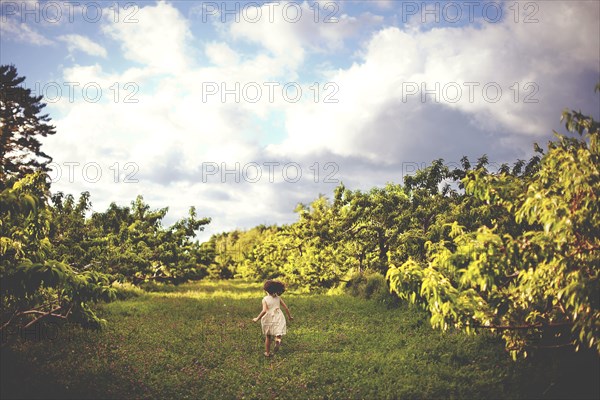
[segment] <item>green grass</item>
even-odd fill
[[[375,302],[343,295],[313,295],[286,293],[284,297],[295,318],[288,326],[282,349],[274,358],[267,359],[262,355],[264,344],[259,325],[250,320],[260,312],[260,300],[263,295],[259,284],[227,281],[190,283],[166,290],[156,287],[154,292],[100,306],[100,315],[109,322],[103,331],[91,331],[68,325],[46,331],[44,341],[33,335],[12,340],[2,348],[2,397],[47,398],[314,398],[454,398],[463,399],[486,398],[555,398],[598,397],[598,360],[596,356],[558,352],[539,354],[532,359],[513,362],[504,351],[502,343],[492,336],[467,336],[458,332],[442,333],[431,329],[426,315],[411,307],[388,309]]]

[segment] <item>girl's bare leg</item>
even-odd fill
[[[270,345],[271,339],[270,335],[266,335],[265,342],[265,356],[266,356],[270,355]]]
[[[274,351],[278,351],[281,343],[282,336],[281,335],[277,335],[275,339],[275,346]]]

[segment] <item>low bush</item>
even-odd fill
[[[116,281],[112,283],[112,287],[116,289],[116,295],[117,299],[121,300],[125,300],[130,298],[134,298],[144,294],[144,290],[128,282],[120,282]]]
[[[390,292],[388,283],[383,275],[378,272],[372,271],[367,271],[362,273],[357,273],[351,276],[346,285],[346,292],[353,296],[371,300],[391,306],[397,306],[399,303],[399,299],[395,294]]]

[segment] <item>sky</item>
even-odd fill
[[[340,183],[353,190],[402,182],[404,177],[440,158],[455,166],[464,155],[473,161],[487,154],[492,168],[532,156],[534,141],[543,146],[553,138],[553,131],[563,132],[560,116],[566,106],[600,118],[599,96],[593,90],[600,77],[600,2],[596,1],[242,1],[0,1],[0,64],[14,64],[34,94],[43,96],[57,133],[43,140],[42,150],[54,158],[51,167],[52,190],[78,195],[89,190],[94,211],[103,212],[112,201],[124,207],[141,194],[152,209],[169,207],[165,225],[186,216],[190,206],[195,206],[199,216],[212,218],[211,224],[197,236],[202,242],[215,233],[262,224],[285,224],[296,220],[294,209],[298,203],[307,204],[322,194],[330,197]]]

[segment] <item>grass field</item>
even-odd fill
[[[410,306],[389,309],[375,302],[343,295],[312,295],[287,293],[283,296],[296,319],[290,323],[280,352],[270,359],[264,357],[260,325],[251,321],[260,311],[260,300],[263,294],[258,284],[228,281],[224,282],[194,282],[99,306],[101,315],[109,324],[101,331],[91,331],[71,326],[48,326],[45,331],[10,339],[2,348],[2,397],[45,398],[159,398],[163,399],[228,398],[428,398],[597,398],[600,393],[598,386],[598,357],[591,355],[573,355],[560,351],[538,354],[534,358],[513,362],[496,338],[484,335],[470,336],[454,332],[442,333],[431,329],[426,315]]]

